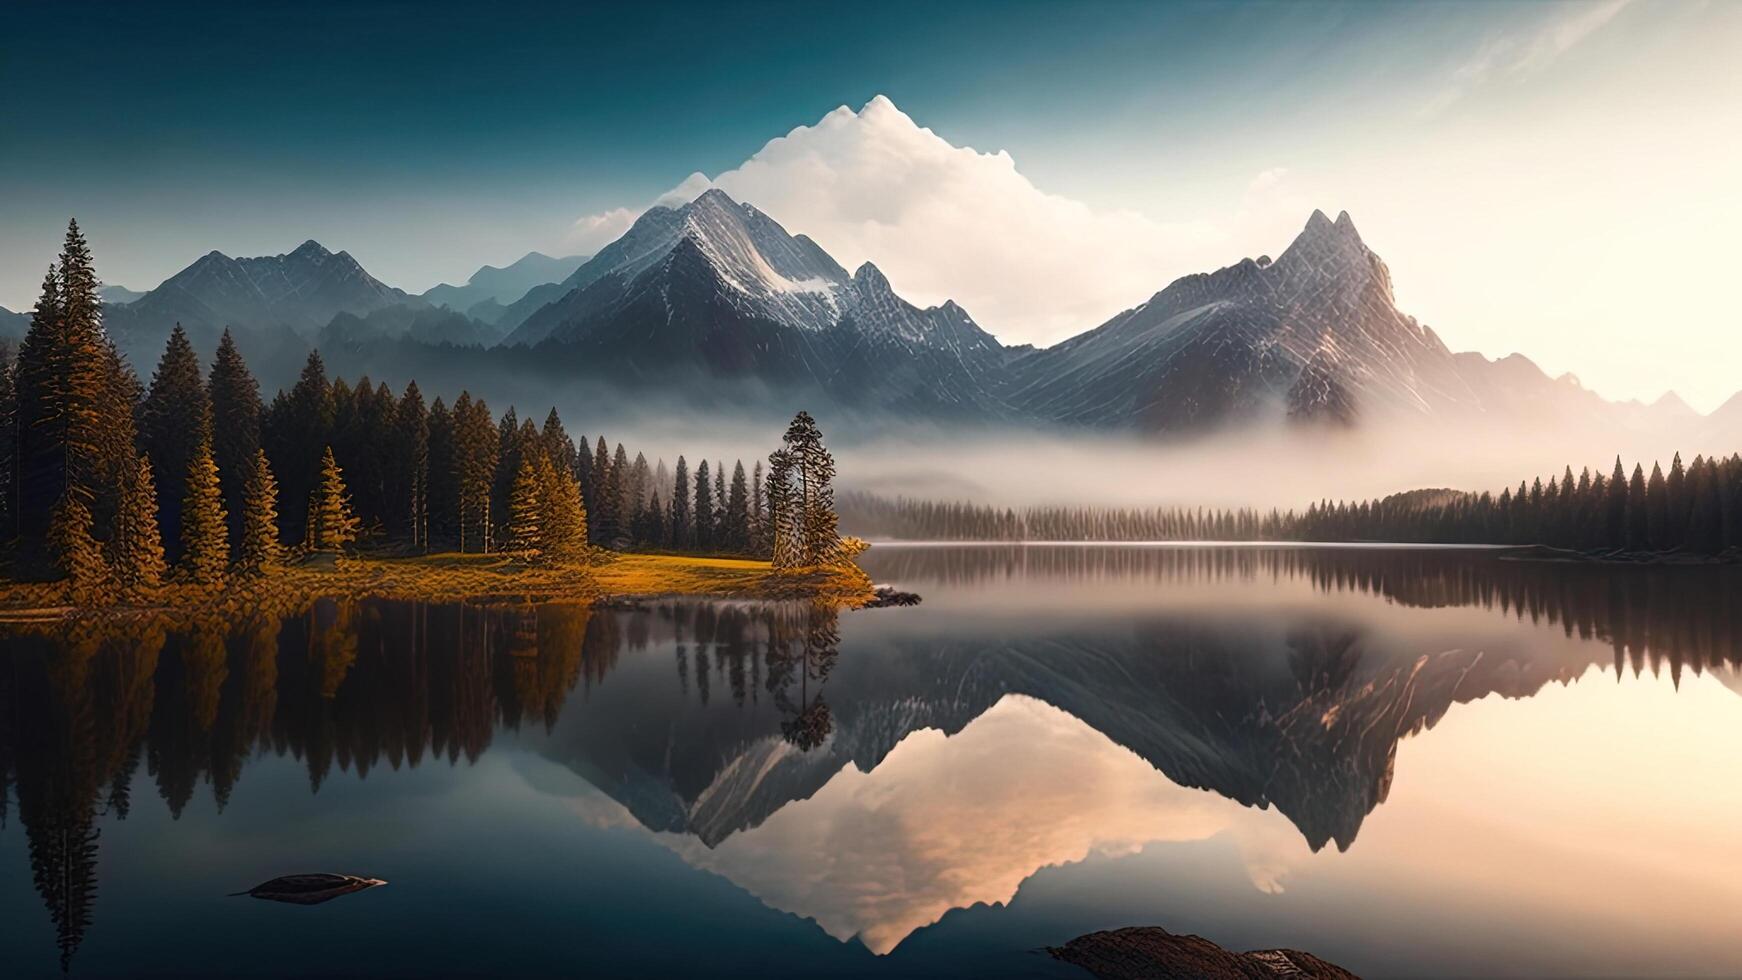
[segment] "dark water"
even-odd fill
[[[1073,976],[1033,950],[1097,928],[1153,923],[1239,948],[1298,946],[1367,975],[1742,975],[1742,578],[1737,570],[1614,568],[1515,563],[1481,552],[1350,549],[880,546],[865,557],[875,577],[923,593],[924,606],[837,614],[800,604],[657,603],[644,611],[323,603],[290,620],[188,630],[6,635],[0,662],[0,975],[416,975]],[[391,884],[310,908],[225,896],[279,874],[328,870],[384,878]]]

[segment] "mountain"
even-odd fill
[[[1704,418],[1701,429],[1702,434],[1701,441],[1710,450],[1727,453],[1737,451],[1738,446],[1742,446],[1742,392],[1741,390]]]
[[[1513,425],[1609,421],[1632,429],[1687,426],[1693,415],[1672,395],[1650,406],[1615,406],[1566,375],[1554,379],[1521,354],[1497,359],[1450,350],[1432,330],[1397,308],[1388,267],[1365,243],[1346,211],[1333,220],[1317,210],[1281,257],[1248,259],[1211,273],[1188,275],[1102,325],[1050,348],[1003,347],[954,302],[923,310],[902,300],[874,264],[849,274],[815,242],[716,189],[679,208],[655,207],[561,283],[534,287],[496,320],[508,347],[540,348],[540,360],[634,384],[683,369],[715,379],[751,380],[766,386],[813,385],[822,397],[849,404],[925,410],[947,405],[959,418],[1178,435],[1267,420],[1343,427],[1378,419],[1460,421],[1483,416]]]
[[[108,327],[120,346],[142,370],[155,363],[170,329],[179,321],[198,350],[212,351],[224,327],[274,343],[286,342],[286,335],[310,337],[340,313],[363,315],[398,303],[423,303],[372,277],[348,252],[332,252],[311,239],[289,253],[273,256],[234,258],[213,250],[134,302],[107,309]]]
[[[0,306],[0,338],[22,339],[27,331],[31,320],[30,314],[14,312]]]
[[[876,266],[866,263],[851,275],[808,237],[791,235],[764,213],[713,189],[681,208],[651,208],[633,227],[560,284],[566,292],[525,318],[504,343],[510,346],[534,347],[622,382],[691,372],[782,386],[804,385],[851,402],[998,413],[992,389],[1005,358],[1002,347],[954,302],[922,309],[900,298]]]
[[[105,305],[111,307],[128,303],[135,301],[143,297],[145,293],[114,284],[109,284],[101,287],[98,291],[99,297]]]
[[[1396,309],[1388,268],[1364,243],[1346,211],[1333,221],[1316,210],[1296,240],[1274,261],[1252,258],[1212,273],[1187,276],[1093,330],[1022,359],[1010,398],[1043,418],[1061,422],[1157,431],[1193,430],[1268,416],[1345,423],[1374,414],[1424,415],[1482,409],[1485,392],[1466,375],[1484,373],[1485,358],[1454,355],[1432,330]]]
[[[462,285],[440,284],[421,294],[421,298],[433,305],[443,306],[493,324],[510,304],[520,299],[537,286],[562,282],[591,257],[584,256],[553,257],[534,251],[505,267],[483,266]]]

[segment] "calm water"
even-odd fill
[[[1237,947],[1299,946],[1366,975],[1740,975],[1742,963],[1742,576],[1738,570],[1610,568],[1513,563],[1485,553],[1415,550],[880,546],[865,557],[875,577],[923,593],[921,607],[835,614],[806,606],[675,602],[611,611],[324,603],[291,620],[152,635],[5,636],[0,662],[0,975],[288,975],[1076,975],[1032,950],[1098,928],[1151,923]],[[332,870],[389,879],[390,885],[309,908],[224,896],[279,874]]]

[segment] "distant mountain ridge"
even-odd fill
[[[111,334],[136,365],[153,365],[172,326],[181,323],[198,350],[212,350],[225,327],[275,343],[286,341],[285,333],[309,338],[340,313],[364,314],[398,304],[423,302],[373,277],[347,252],[332,252],[311,239],[288,253],[272,256],[234,258],[213,250],[134,302],[106,307],[106,321]]]
[[[421,294],[421,298],[432,304],[443,306],[487,323],[496,323],[510,303],[516,302],[537,286],[562,282],[591,257],[584,255],[553,257],[533,250],[507,267],[483,266],[462,285],[439,284]]]
[[[213,251],[136,301],[108,306],[110,330],[142,372],[154,364],[170,327],[181,322],[199,350],[211,350],[224,326],[235,328],[246,352],[291,362],[311,345],[321,346],[340,371],[417,364],[433,374],[460,375],[451,347],[486,348],[462,367],[561,386],[591,381],[623,388],[656,386],[729,407],[764,394],[840,405],[865,417],[920,418],[1176,435],[1269,421],[1343,428],[1382,419],[1577,422],[1742,435],[1742,419],[1706,421],[1671,393],[1651,404],[1606,401],[1569,375],[1552,378],[1521,354],[1496,359],[1451,351],[1431,329],[1396,308],[1388,267],[1364,242],[1346,211],[1333,220],[1317,210],[1275,262],[1265,256],[1178,279],[1139,305],[1051,348],[1004,347],[954,301],[924,309],[903,299],[873,263],[849,272],[814,241],[714,188],[681,207],[650,207],[623,235],[589,259],[530,253],[506,268],[485,266],[464,286],[441,285],[415,297],[373,278],[352,257],[310,241],[284,255],[235,259]]]

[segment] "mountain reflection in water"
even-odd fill
[[[0,819],[22,826],[33,878],[67,964],[92,926],[102,867],[101,824],[128,816],[136,779],[148,779],[176,817],[204,787],[221,810],[259,757],[296,759],[314,792],[337,774],[478,761],[500,737],[514,739],[581,777],[693,866],[717,872],[775,907],[814,919],[831,935],[884,953],[955,908],[1009,901],[1036,870],[1165,842],[1228,836],[1257,887],[1273,891],[1296,851],[1347,850],[1391,789],[1400,740],[1434,726],[1452,707],[1494,695],[1521,699],[1599,668],[1616,676],[1663,672],[1672,680],[1717,669],[1730,684],[1742,656],[1739,570],[1510,562],[1482,552],[1406,549],[881,546],[865,556],[874,577],[924,594],[921,608],[843,613],[801,603],[660,602],[643,611],[324,601],[289,619],[176,627],[92,623],[5,636],[0,682]]]

